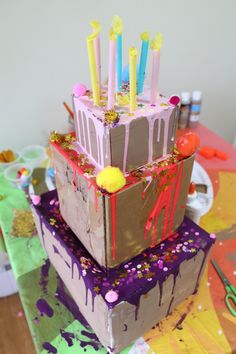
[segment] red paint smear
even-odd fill
[[[84,171],[70,159],[70,157],[58,144],[54,143],[51,142],[51,145],[59,151],[62,156],[66,159],[68,163],[74,171],[76,171],[79,175],[83,176],[90,185],[94,185],[95,188],[98,188],[96,182],[93,180],[88,178],[84,175]],[[77,154],[76,151],[75,153]]]
[[[161,191],[157,198],[153,208],[147,220],[144,231],[144,238],[146,241],[148,233],[152,227],[151,242],[151,247],[155,246],[155,239],[157,235],[157,224],[160,213],[164,208],[164,215],[162,236],[161,239],[165,239],[173,230],[173,220],[180,191],[182,173],[183,171],[183,160],[180,164],[179,170],[177,165],[168,166],[165,170],[167,171],[166,175],[162,176],[162,177],[159,183],[158,188],[165,186],[169,180],[169,176],[177,175],[171,178],[171,185],[166,187],[165,189]],[[171,204],[171,198],[172,194],[174,187],[175,189],[174,196]],[[172,207],[170,217],[169,215],[171,205]],[[169,227],[167,231],[168,224]]]
[[[112,227],[112,260],[115,260],[116,256],[116,194],[112,194],[110,198],[111,205],[111,209]]]

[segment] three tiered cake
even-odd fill
[[[75,85],[73,92],[75,134],[61,135],[55,132],[51,136],[51,147],[56,176],[57,191],[49,192],[41,196],[41,200],[33,209],[39,235],[53,265],[71,293],[81,312],[94,330],[102,344],[112,353],[117,353],[165,317],[185,298],[196,291],[214,238],[184,216],[195,151],[198,144],[198,138],[190,133],[181,138],[175,146],[176,114],[178,107],[178,97],[167,98],[157,94],[157,83],[161,42],[160,33],[151,44],[153,55],[152,81],[150,91],[143,90],[149,38],[147,33],[142,35],[142,46],[138,74],[136,68],[137,50],[130,48],[129,78],[127,82],[122,81],[122,28],[120,19],[116,16],[110,36],[108,86],[101,86],[100,62],[100,28],[98,22],[93,22],[94,33],[87,40],[92,87],[91,92],[83,85]]]

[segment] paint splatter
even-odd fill
[[[45,299],[40,299],[36,302],[36,306],[41,316],[45,315],[51,318],[53,316],[54,312],[52,308],[47,302]]]
[[[73,333],[64,331],[63,329],[60,330],[61,336],[67,343],[69,347],[73,346],[73,340],[75,337],[75,335]]]
[[[57,353],[57,349],[52,345],[48,342],[44,342],[42,346],[46,351],[47,349],[48,354],[55,354]]]

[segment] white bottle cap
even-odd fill
[[[202,92],[200,91],[193,91],[192,94],[192,100],[195,101],[200,101],[202,97]]]
[[[182,92],[181,95],[181,103],[185,104],[189,104],[191,100],[191,96],[189,92]]]

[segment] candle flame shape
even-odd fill
[[[122,18],[121,20],[120,16],[116,15],[114,15],[112,21],[112,25],[113,31],[117,34],[122,34],[123,29]]]
[[[151,48],[154,50],[160,51],[160,50],[162,46],[162,33],[158,33],[154,39],[152,40],[151,44]]]
[[[93,30],[93,33],[96,35],[100,32],[101,28],[100,23],[96,20],[94,20],[90,22],[90,24]]]
[[[129,55],[132,56],[137,56],[138,52],[136,48],[132,47],[130,47],[129,50]]]
[[[93,41],[95,39],[96,35],[95,33],[91,33],[88,37],[87,35],[87,41]]]
[[[149,41],[149,33],[147,32],[143,32],[143,34],[142,32],[140,36],[141,40],[145,41]]]
[[[112,40],[115,41],[117,36],[113,29],[114,28],[111,28],[109,33],[109,37],[111,41]]]

